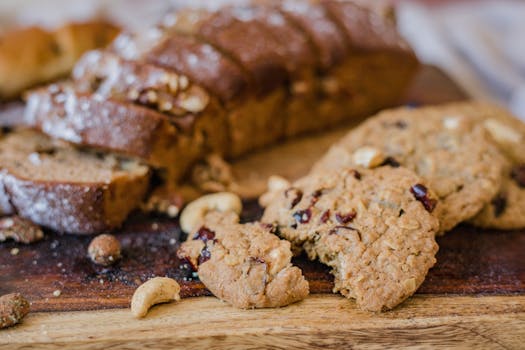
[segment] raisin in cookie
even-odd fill
[[[314,171],[326,169],[335,169],[354,164],[360,164],[361,157],[356,151],[364,147],[380,150],[383,162],[395,166],[402,165],[414,171],[428,182],[430,188],[435,191],[442,204],[435,212],[441,224],[440,233],[451,229],[459,223],[476,215],[496,194],[502,181],[502,172],[505,161],[504,157],[490,140],[488,134],[477,118],[452,108],[436,106],[415,109],[399,108],[382,112],[349,133],[331,148],[328,152],[314,167]]]
[[[379,311],[393,308],[414,293],[423,281],[430,267],[434,265],[438,247],[435,241],[435,235],[439,228],[439,222],[432,212],[438,203],[433,194],[424,184],[423,180],[411,171],[401,167],[382,166],[374,169],[356,168],[314,173],[293,183],[289,188],[277,190],[270,198],[261,222],[275,225],[278,233],[298,247],[304,248],[310,259],[317,259],[331,267],[335,278],[334,292],[338,291],[347,297],[354,298],[360,308],[371,311]]]
[[[233,213],[225,213],[211,212],[206,215],[203,226],[189,239],[180,246],[178,253],[179,257],[186,259],[197,269],[200,280],[214,295],[238,308],[256,308],[281,307],[304,299],[309,293],[308,283],[303,276],[301,270],[291,264],[292,253],[290,249],[290,243],[280,239],[272,233],[272,226],[264,225],[259,223],[239,224],[237,215]]]
[[[470,222],[475,225],[481,227],[503,229],[517,229],[525,227],[525,124],[502,108],[492,105],[481,103],[472,103],[470,104],[457,104],[450,106],[450,108],[476,117],[488,132],[493,142],[504,155],[506,160],[503,172],[503,180],[498,192],[486,206]]]

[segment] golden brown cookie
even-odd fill
[[[354,164],[360,161],[355,152],[361,148],[366,147],[379,150],[385,162],[393,166],[402,165],[414,171],[428,182],[430,188],[435,191],[442,204],[436,212],[441,224],[440,232],[448,231],[461,222],[472,218],[495,196],[502,182],[502,175],[505,159],[492,142],[486,131],[477,118],[456,108],[451,108],[445,105],[419,108],[415,109],[401,108],[384,111],[350,132],[330,149],[328,153],[314,166],[314,170],[335,169]]]
[[[326,172],[317,172],[295,182],[289,188],[277,190],[264,213],[262,222],[275,225],[278,233],[299,248],[304,248],[310,259],[317,259],[331,267],[335,278],[335,290],[350,298],[354,298],[360,308],[371,311],[379,311],[393,308],[414,293],[423,281],[429,268],[433,266],[438,248],[434,238],[440,224],[432,212],[440,206],[421,178],[408,169],[385,166],[375,169],[347,168]]]
[[[238,308],[263,308],[284,306],[304,299],[309,293],[308,283],[304,278],[300,269],[291,264],[292,253],[289,242],[278,238],[272,231],[273,227],[259,223],[239,224],[237,215],[232,213],[228,214],[212,212],[205,217],[204,225],[187,240],[180,248],[178,253],[179,257],[187,259],[198,272],[199,278],[214,295]]]
[[[517,229],[525,227],[525,124],[504,109],[497,106],[484,103],[476,103],[472,104],[457,104],[450,107],[462,113],[475,116],[488,132],[491,138],[498,148],[505,156],[506,160],[503,172],[503,179],[497,194],[492,199],[470,222],[475,225],[480,227],[502,229]]]

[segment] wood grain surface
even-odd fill
[[[18,291],[31,301],[33,311],[58,311],[89,310],[120,307],[128,307],[131,296],[136,287],[153,276],[171,276],[181,283],[183,297],[210,295],[201,283],[192,277],[192,271],[176,257],[180,233],[176,220],[148,218],[137,216],[127,224],[125,228],[116,234],[123,246],[123,259],[113,267],[106,268],[92,264],[85,254],[91,238],[87,237],[65,235],[60,237],[50,232],[43,241],[28,247],[7,243],[0,246],[0,294]],[[466,226],[461,226],[446,235],[438,238],[440,249],[437,256],[437,264],[430,271],[418,294],[502,295],[525,294],[525,231],[505,232],[481,230]],[[311,262],[301,256],[293,262],[301,267],[310,284],[311,293],[331,293],[333,284],[328,268],[316,262]],[[247,205],[246,216],[257,217],[257,210]],[[11,248],[19,248],[18,255],[11,255]],[[59,297],[52,296],[55,290],[61,291]]]
[[[380,314],[373,314],[357,310],[354,303],[335,295],[314,295],[299,303],[280,309],[240,310],[232,308],[214,298],[207,297],[184,299],[180,302],[154,307],[145,319],[135,321],[128,310],[103,310],[95,311],[29,314],[22,325],[3,331],[0,335],[0,349],[209,349],[401,349],[522,349],[525,342],[525,296],[446,297],[440,296],[415,296],[393,311]]]
[[[332,279],[326,267],[299,256],[294,262],[302,268],[309,282],[313,295],[302,302],[282,309],[241,311],[232,308],[211,297],[203,297],[210,294],[186,266],[177,259],[175,252],[182,237],[176,220],[134,214],[121,230],[115,233],[123,245],[123,259],[113,267],[105,268],[94,265],[85,256],[90,237],[59,235],[48,231],[44,240],[34,245],[23,246],[10,242],[0,244],[0,294],[19,291],[32,302],[32,311],[20,325],[0,332],[0,349],[54,349],[63,348],[88,349],[131,349],[149,347],[169,349],[206,348],[319,348],[330,349],[353,348],[442,348],[525,349],[525,230],[508,232],[481,230],[462,225],[438,240],[440,248],[436,264],[415,296],[391,312],[380,314],[371,314],[357,310],[354,303],[340,296],[331,294]],[[293,179],[306,173],[311,165],[328,147],[352,126],[348,125],[343,128],[319,135],[311,135],[238,160],[232,165],[236,177],[256,194],[263,190],[268,175],[279,174]],[[131,296],[137,285],[151,277],[164,275],[176,278],[182,285],[182,302],[155,307],[145,320],[132,320],[128,307]],[[407,95],[407,104],[430,104],[465,99],[465,94],[436,68],[425,67]],[[261,211],[254,201],[246,201],[244,220],[257,219]],[[61,296],[52,295],[58,290]]]

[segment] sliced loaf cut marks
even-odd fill
[[[239,64],[245,71],[249,73],[258,96],[264,96],[282,87],[289,79],[287,63],[279,50],[281,44],[261,21],[254,17],[257,13],[247,11],[251,8],[227,6],[215,12],[189,10],[183,11],[172,18],[171,29],[188,35],[192,35],[216,48],[221,52]]]
[[[149,172],[147,167],[131,160],[122,159],[112,155],[80,151],[66,144],[58,142],[32,130],[18,130],[4,136],[0,141],[0,203],[10,203],[3,214],[15,213],[36,223],[60,232],[84,234],[96,233],[119,227],[131,211],[139,206],[148,188]]]
[[[232,141],[231,155],[235,157],[250,151],[273,143],[284,135],[286,90],[286,83],[289,79],[286,60],[278,50],[282,45],[268,29],[261,22],[251,18],[244,20],[240,8],[226,7],[217,12],[191,11],[181,13],[173,18],[171,30],[181,32],[192,35],[216,48],[227,57],[241,66],[243,70],[249,74],[252,98],[245,102],[234,106],[230,110],[229,119]]]
[[[337,75],[331,73],[335,67],[343,65],[349,54],[347,45],[344,36],[328,15],[322,5],[317,0],[287,0],[281,2],[277,7],[290,23],[298,28],[308,39],[313,48],[317,58],[317,76],[315,90],[316,96],[314,105],[310,108],[313,114],[321,117],[305,119],[299,114],[291,115],[288,121],[286,133],[289,137],[299,132],[304,132],[314,130],[321,130],[336,125],[344,120],[353,119],[358,116],[353,110],[353,105],[352,97]],[[358,74],[356,71],[349,74]]]
[[[294,124],[298,126],[292,134],[314,129],[309,121],[319,119],[314,114],[317,97],[315,75],[317,58],[307,38],[294,26],[289,23],[279,11],[272,6],[258,5],[250,5],[224,8],[217,12],[193,11],[181,12],[167,21],[168,30],[180,32],[195,36],[204,42],[209,43],[241,66],[244,71],[248,73],[259,99],[253,103],[231,105],[229,117],[233,148],[232,155],[237,156],[249,150],[270,144],[284,136],[289,119],[294,118],[301,120]],[[158,52],[153,51],[149,59],[154,59]]]
[[[395,22],[389,17],[385,17],[387,12],[367,8],[350,1],[322,0],[321,3],[329,16],[338,27],[345,39],[349,52],[347,59],[331,71],[332,76],[337,77],[338,85],[347,91],[348,97],[346,106],[358,115],[369,115],[380,109],[398,104],[405,91],[407,83],[417,71],[419,66],[418,61],[414,53],[396,30]]]
[[[195,159],[203,156],[201,144],[209,145],[210,151],[220,152],[222,142],[211,141],[212,136],[228,134],[224,153],[232,158],[273,143],[284,137],[328,127],[356,117],[363,117],[375,110],[396,102],[416,67],[412,51],[402,47],[392,50],[397,44],[386,43],[373,48],[357,49],[344,27],[329,10],[328,2],[311,0],[309,8],[315,9],[313,17],[318,25],[308,25],[310,16],[309,12],[279,10],[279,4],[264,5],[269,7],[227,7],[215,13],[184,11],[159,27],[138,36],[121,35],[109,50],[126,59],[116,65],[122,77],[136,69],[154,70],[165,69],[189,78],[189,84],[201,86],[223,103],[227,116],[224,123],[213,119],[217,112],[206,108],[199,113],[164,119],[177,125],[175,146],[161,133],[149,122],[143,124],[131,121],[143,115],[161,115],[150,109],[157,109],[156,94],[148,93],[131,98],[112,92],[99,103],[90,102],[85,118],[67,117],[57,117],[44,108],[41,115],[52,114],[47,117],[29,119],[31,123],[54,136],[61,137],[77,143],[109,149],[140,157],[156,167],[166,168],[180,176]],[[316,89],[314,98],[299,99],[301,85],[295,93],[289,89],[295,79],[300,80],[313,72],[319,73],[315,78]],[[114,122],[117,128],[125,129],[123,125],[133,124],[131,137],[117,138],[126,140],[135,139],[140,142],[129,142],[129,149],[118,142],[110,131]],[[339,34],[327,47],[320,44],[327,30],[321,23],[331,23],[328,29]],[[370,15],[373,20],[358,22],[364,25],[363,31],[377,33],[365,25],[374,26],[383,19],[378,13]],[[100,117],[98,111],[108,109],[105,105],[116,106],[116,118]],[[345,48],[341,63],[330,68],[325,61],[338,62],[341,42]],[[301,44],[288,49],[286,40],[302,37]],[[88,131],[78,120],[96,120]],[[93,100],[101,94],[75,94]],[[352,10],[369,14],[368,10],[353,5]],[[379,25],[395,31],[391,21]],[[148,109],[125,103],[124,100],[148,106]],[[129,109],[124,118],[118,115],[120,111]],[[81,73],[76,82],[81,85],[83,81]],[[353,20],[349,14],[343,20]],[[69,132],[63,133],[65,123]],[[278,18],[277,23],[272,23],[272,18]],[[146,146],[153,141],[149,151]]]
[[[92,51],[84,56],[77,64],[73,73],[77,90],[95,93],[102,96],[106,99],[110,98],[127,101],[147,107],[167,115],[169,119],[185,136],[192,140],[191,147],[197,150],[196,154],[203,154],[210,151],[220,154],[225,154],[229,142],[225,119],[225,112],[219,100],[189,78],[170,69],[146,63],[123,59],[115,54],[107,51]],[[169,167],[170,163],[163,166]]]
[[[172,32],[166,27],[163,39],[149,51],[143,53],[135,59],[143,59],[149,63],[167,68],[188,76],[191,81],[203,87],[212,94],[217,96],[224,103],[238,103],[238,99],[243,99],[248,93],[249,78],[238,65],[212,46],[193,37]],[[117,46],[114,50],[123,55],[124,48]],[[126,42],[131,43],[140,38],[129,38]],[[115,45],[123,41],[116,40]]]
[[[328,70],[343,62],[347,55],[347,50],[346,43],[341,33],[337,27],[328,16],[324,8],[315,0],[285,0],[276,6],[289,21],[302,31],[303,31],[308,39],[315,48],[317,55],[319,64],[322,70]]]
[[[236,8],[231,10],[236,18],[248,24],[257,23],[270,35],[274,38],[277,45],[273,49],[281,58],[287,71],[288,77],[285,87],[286,98],[282,107],[284,125],[283,136],[293,136],[307,131],[318,130],[322,128],[322,123],[317,112],[318,98],[319,94],[317,74],[318,70],[318,55],[306,34],[288,20],[275,6],[252,5]],[[257,38],[253,38],[254,42],[258,42]]]
[[[327,0],[321,0],[321,3],[334,22],[342,31],[347,41],[348,46],[357,51],[391,51],[404,53],[411,52],[409,45],[400,35],[396,29],[395,24],[391,19],[381,15],[381,13],[351,1]]]
[[[271,144],[282,135],[283,124],[282,109],[285,94],[284,89],[278,89],[272,93],[264,96],[257,94],[253,84],[253,78],[231,60],[208,44],[191,37],[170,32],[168,39],[147,54],[147,61],[177,71],[183,72],[193,80],[208,88],[211,93],[216,93],[223,103],[227,112],[226,127],[229,134],[229,146],[225,154],[234,157],[242,155],[253,149]],[[174,27],[166,30],[174,31],[177,26],[174,22]],[[219,81],[223,79],[223,84]]]
[[[149,164],[155,167],[166,169],[168,179],[178,179],[183,175],[189,165],[200,156],[196,153],[201,150],[192,146],[193,140],[179,132],[175,126],[171,123],[167,116],[149,109],[114,99],[107,99],[100,95],[75,91],[73,86],[66,84],[54,84],[46,88],[37,90],[29,94],[24,118],[27,124],[38,128],[48,135],[74,143],[144,160]]]

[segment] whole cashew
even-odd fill
[[[180,285],[173,279],[165,277],[156,277],[147,281],[138,287],[134,293],[131,302],[131,313],[137,318],[141,318],[145,316],[150,308],[155,304],[169,302],[175,300],[180,300]]]
[[[273,175],[268,178],[267,185],[267,192],[261,195],[259,199],[259,204],[264,208],[268,206],[274,200],[278,193],[290,187],[291,183],[283,177],[277,175]]]
[[[268,187],[268,191],[273,192],[280,191],[286,189],[291,186],[291,185],[290,181],[289,181],[283,177],[277,175],[273,175],[268,178],[267,187]]]
[[[181,214],[180,217],[180,225],[183,231],[187,233],[190,233],[198,229],[200,225],[202,225],[205,215],[211,211],[228,212],[233,212],[240,216],[242,209],[242,203],[240,198],[235,194],[227,192],[221,192],[203,196],[188,204]]]

